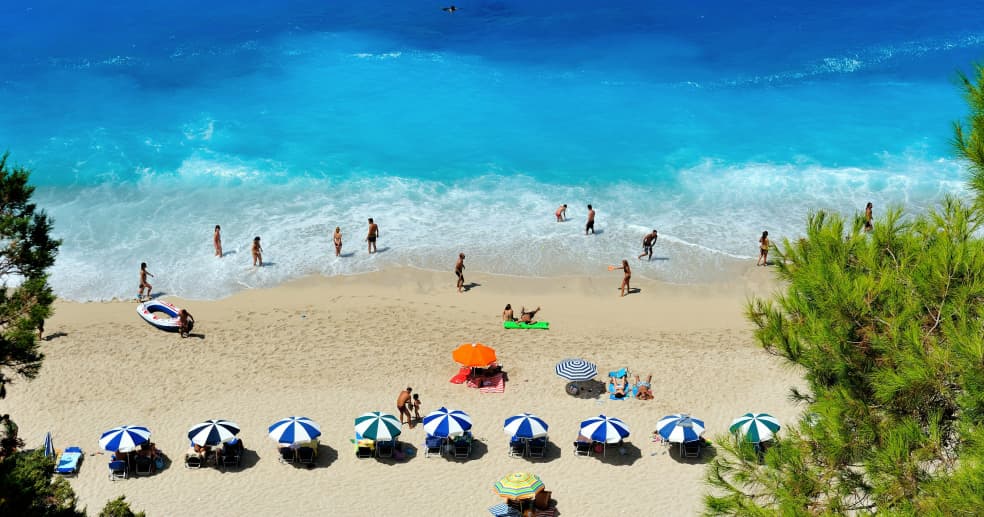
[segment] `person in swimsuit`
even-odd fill
[[[648,260],[651,261],[652,257],[653,248],[655,243],[658,238],[657,230],[653,229],[652,233],[644,235],[643,244],[643,252],[638,258],[640,259],[648,255]]]
[[[195,321],[193,316],[185,309],[180,309],[178,318],[179,324],[179,333],[182,338],[188,337],[188,335]]]
[[[374,223],[373,218],[369,218],[368,221],[369,226],[368,233],[366,239],[368,246],[368,252],[371,254],[376,252],[376,241],[379,236],[379,232],[378,225]]]
[[[557,222],[563,222],[566,220],[566,216],[567,204],[564,204],[557,208],[555,214]]]
[[[627,260],[623,259],[621,267],[610,266],[610,270],[623,270],[624,274],[622,283],[619,289],[622,297],[624,297],[627,293],[631,291],[630,286],[631,272],[629,264]]]
[[[422,420],[421,419],[420,413],[421,403],[418,393],[414,393],[412,396],[412,406],[414,414],[414,418],[418,421]]]
[[[873,216],[873,206],[871,202],[868,202],[865,209],[864,221],[864,232],[870,232],[873,228],[872,222]]]
[[[260,237],[256,236],[253,241],[251,252],[252,252],[253,266],[262,266],[262,248],[260,242]]]
[[[651,385],[652,375],[650,374],[644,382],[640,381],[638,374],[635,377],[635,382],[637,386],[637,391],[636,398],[643,400],[650,400],[654,398],[654,396],[651,390]]]
[[[465,257],[465,253],[459,253],[458,259],[455,265],[454,271],[457,277],[457,290],[460,294],[462,291],[464,282],[463,275],[463,270],[465,267],[463,263]]]
[[[410,403],[411,399],[412,388],[407,386],[406,390],[400,392],[397,401],[397,409],[399,410],[401,426],[404,422],[404,415],[406,418],[406,422],[413,428],[413,421],[408,407]]]
[[[505,323],[505,321],[516,321],[513,310],[511,307],[511,304],[507,304],[504,309],[502,315],[502,319]]]
[[[333,241],[335,248],[336,257],[340,256],[340,254],[342,247],[342,234],[340,230],[340,227],[336,227],[333,236]]]
[[[521,307],[521,312],[520,321],[524,323],[530,324],[537,323],[533,319],[540,310],[539,306],[532,311],[525,311],[525,307]]]
[[[759,240],[760,246],[760,253],[757,265],[768,266],[767,257],[770,245],[768,237],[768,231],[763,231],[762,235]]]
[[[219,225],[216,225],[214,231],[213,241],[215,249],[215,256],[222,258],[223,254],[222,249],[220,232],[221,230]]]
[[[588,213],[588,217],[585,230],[585,235],[587,235],[590,229],[591,234],[595,234],[594,226],[595,218],[595,212],[591,204],[587,205]]]
[[[138,301],[142,301],[144,297],[143,293],[145,288],[146,290],[148,299],[151,297],[152,287],[147,281],[147,277],[154,277],[154,275],[147,271],[147,263],[141,263],[140,270],[140,280],[138,292]]]

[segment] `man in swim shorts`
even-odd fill
[[[588,217],[585,230],[585,235],[587,235],[590,229],[591,234],[595,234],[594,226],[595,212],[591,204],[587,205],[588,213]]]
[[[406,416],[406,423],[413,427],[413,422],[410,411],[407,404],[410,403],[411,399],[412,388],[407,386],[406,390],[400,392],[397,401],[397,406],[400,416],[401,426],[404,422],[404,416]]]
[[[459,253],[458,259],[455,265],[454,271],[457,277],[457,291],[461,294],[464,282],[463,275],[463,270],[465,267],[463,263],[465,257],[465,253]]]
[[[646,234],[643,240],[643,252],[638,258],[640,259],[648,255],[648,260],[651,261],[652,257],[653,248],[656,241],[658,239],[657,230],[653,229],[652,233]]]
[[[378,225],[374,222],[372,217],[368,219],[369,228],[366,240],[368,244],[368,253],[372,254],[376,252],[376,241],[379,236],[379,232]]]

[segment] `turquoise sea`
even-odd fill
[[[644,232],[659,229],[658,260],[635,268],[636,275],[673,282],[711,281],[731,260],[753,260],[762,229],[774,237],[797,236],[809,211],[819,209],[855,214],[870,200],[878,216],[888,205],[923,211],[948,193],[964,195],[964,171],[950,149],[951,122],[967,112],[954,78],[984,56],[984,10],[971,1],[700,2],[464,1],[452,15],[439,2],[386,0],[352,3],[300,0],[250,2],[80,2],[6,1],[0,21],[0,148],[34,171],[38,202],[54,217],[63,245],[51,278],[58,296],[83,301],[135,296],[139,263],[148,262],[156,292],[198,299],[215,298],[312,274],[353,274],[400,265],[449,271],[459,250],[467,253],[468,271],[526,275],[602,273],[605,265],[638,254]],[[368,216],[381,225],[380,254],[367,256],[363,241]],[[250,268],[249,243],[261,235],[268,267]],[[210,238],[215,224],[222,224],[227,257],[213,258]],[[598,236],[582,236],[587,203],[598,209]],[[346,256],[335,259],[329,237],[335,226],[343,228]],[[568,203],[571,222],[554,223],[553,210]]]

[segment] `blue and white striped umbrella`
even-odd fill
[[[541,418],[529,413],[523,413],[506,418],[504,424],[504,432],[511,437],[532,439],[542,437],[547,435],[548,425]]]
[[[55,454],[53,443],[50,431],[47,432],[44,440],[43,449],[45,457],[54,458]]]
[[[603,415],[583,421],[580,428],[580,435],[597,442],[608,443],[616,443],[629,436],[630,431],[627,425],[620,419]]]
[[[597,366],[590,362],[580,359],[564,359],[555,366],[555,373],[562,378],[572,381],[585,381],[593,379],[597,374]]]
[[[113,451],[128,452],[136,450],[138,446],[150,440],[151,432],[146,427],[125,425],[108,430],[103,433],[99,440],[99,446],[106,451]]]
[[[699,439],[705,429],[704,422],[683,413],[669,415],[662,418],[658,421],[656,427],[659,434],[662,438],[672,443],[685,443],[695,441]]]
[[[459,436],[472,428],[472,422],[470,416],[464,412],[459,410],[449,410],[444,407],[440,407],[439,409],[430,413],[423,418],[424,429],[426,433],[433,436],[446,438],[447,437]]]
[[[287,444],[291,445],[303,442],[308,442],[320,436],[322,433],[318,424],[306,417],[291,416],[276,422],[268,428],[268,436],[280,444]]]
[[[770,440],[780,428],[780,424],[776,418],[766,413],[746,413],[733,421],[729,429],[732,433],[736,433],[740,432],[748,442],[757,443]]]
[[[202,446],[213,446],[230,441],[239,433],[240,429],[236,423],[230,421],[218,419],[211,419],[194,426],[188,431],[188,436],[192,443]]]

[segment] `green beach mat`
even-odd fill
[[[529,324],[521,322],[509,321],[503,321],[503,328],[508,329],[549,329],[549,323],[544,321],[539,321],[533,324]]]

